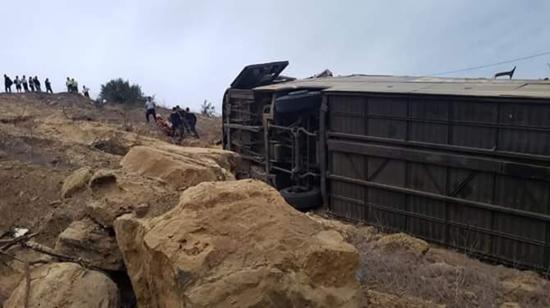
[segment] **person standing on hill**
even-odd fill
[[[183,108],[182,110],[178,104],[175,108],[176,108],[176,110],[179,114],[182,120],[182,125],[185,132],[190,133],[189,124],[188,126],[186,112]]]
[[[186,119],[185,119],[189,127],[190,132],[197,138],[199,138],[199,136],[196,130],[196,127],[197,119],[194,113],[190,112],[190,109],[187,107],[185,111],[186,111]]]
[[[84,84],[83,86],[83,95],[88,98],[90,98],[89,93],[89,88],[87,88]]]
[[[72,85],[71,81],[69,77],[67,77],[66,82],[67,92],[70,93],[72,92]]]
[[[29,75],[29,80],[28,78],[29,85],[31,92],[35,92],[35,85],[32,75]]]
[[[172,136],[175,144],[176,143],[180,143],[184,136],[183,123],[183,121],[176,107],[173,107],[172,112],[170,115],[169,119],[172,125],[171,130]]]
[[[41,84],[37,76],[35,76],[33,80],[34,86],[36,90],[36,92],[41,92]]]
[[[16,87],[16,91],[17,93],[21,93],[22,89],[21,84],[21,79],[20,81],[19,76],[16,76],[15,81],[14,79],[14,83]]]
[[[21,80],[24,91],[26,94],[29,91],[28,84],[27,80],[25,75],[23,75]]]
[[[46,88],[46,92],[49,93],[53,94],[53,91],[51,87],[51,83],[49,79],[50,78],[46,78],[45,83]]]
[[[149,116],[152,115],[154,121],[156,118],[156,116],[155,105],[152,99],[152,97],[147,97],[145,105],[146,113],[146,119],[149,124]]]
[[[10,78],[5,74],[4,73],[5,87],[5,92],[7,93],[11,93],[12,91],[11,92],[11,87],[13,83],[11,79],[12,78]]]
[[[71,80],[72,89],[74,93],[78,93],[79,92],[78,87],[79,89],[78,84],[78,83],[73,77]]]

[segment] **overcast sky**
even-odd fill
[[[99,91],[100,85],[111,78],[121,77],[141,85],[145,94],[154,94],[162,104],[188,106],[196,110],[205,98],[219,106],[224,91],[244,65],[279,60],[290,60],[290,65],[284,74],[299,77],[307,77],[328,68],[336,74],[364,73],[371,74],[427,75],[550,51],[550,0],[414,0],[388,1],[384,0],[324,1],[279,0],[275,1],[247,0],[238,1],[134,0],[107,0],[79,1],[75,0],[15,1],[1,0],[0,17],[4,27],[0,43],[0,70],[11,75],[35,75],[52,79],[54,91],[63,91],[65,77],[70,76],[92,89],[94,97]],[[525,61],[451,75],[456,76],[489,77],[497,71],[510,69],[517,63],[517,78],[540,78],[550,76],[550,55]]]

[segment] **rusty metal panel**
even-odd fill
[[[418,95],[344,94],[333,93],[328,100],[326,142],[330,161],[327,170],[327,190],[330,212],[346,218],[370,223],[389,230],[405,232],[485,258],[524,268],[550,271],[550,171],[547,157],[550,153],[550,102],[533,104],[507,99],[493,99],[422,96]]]

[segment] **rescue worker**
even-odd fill
[[[45,83],[46,88],[46,92],[49,93],[53,94],[53,91],[51,87],[51,81],[50,83],[49,78],[46,78]]]
[[[41,84],[37,76],[35,76],[33,80],[34,86],[36,90],[36,92],[41,92]]]
[[[21,82],[22,82],[23,88],[25,93],[29,91],[28,84],[27,80],[25,75],[23,75]]]
[[[190,131],[196,138],[199,138],[199,136],[196,130],[196,127],[197,119],[194,113],[190,112],[190,109],[187,107],[185,111],[186,111],[186,121]]]
[[[183,125],[183,121],[176,107],[174,107],[171,114],[170,115],[169,119],[171,123],[171,125],[172,131],[171,131],[174,142],[175,143],[180,143],[184,136]]]
[[[12,91],[11,92],[11,87],[13,83],[11,79],[5,74],[4,73],[5,87],[5,92],[7,93],[11,93]]]
[[[152,115],[154,121],[156,118],[156,116],[155,105],[152,99],[152,97],[147,97],[145,105],[146,113],[146,120],[149,124],[149,116]]]
[[[21,93],[22,90],[21,81],[19,78],[19,76],[16,76],[15,81],[14,79],[14,83],[16,87],[16,91],[17,93]]]
[[[176,107],[176,109],[180,116],[182,120],[182,124],[183,128],[186,133],[190,133],[190,130],[189,126],[187,122],[187,117],[186,112],[183,108],[182,110],[178,104]]]
[[[67,77],[66,82],[67,91],[68,93],[72,93],[72,85],[71,81],[69,77]]]

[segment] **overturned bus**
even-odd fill
[[[333,215],[378,226],[387,230],[403,232],[464,251],[472,255],[522,268],[550,271],[550,82],[545,80],[504,80],[356,75],[295,80],[281,75],[288,61],[246,66],[225,93],[223,103],[223,148],[240,153],[244,161],[238,176],[261,179],[276,187],[290,204],[302,210],[323,206]]]

